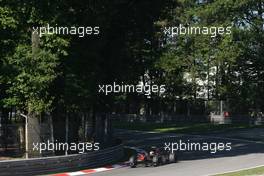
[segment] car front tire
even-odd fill
[[[131,168],[135,168],[137,164],[136,165],[136,160],[135,156],[131,156],[133,157],[130,157],[129,162],[129,164]]]

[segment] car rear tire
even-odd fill
[[[177,158],[175,154],[174,153],[170,153],[169,156],[169,161],[170,163],[174,163],[177,162]]]
[[[166,164],[167,162],[166,156],[162,155],[161,158],[161,162],[162,164]]]

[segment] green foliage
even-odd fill
[[[4,7],[0,7],[0,28],[1,30],[9,28],[15,28],[17,24],[17,22],[12,15],[13,11],[8,8]]]
[[[0,78],[1,94],[0,101],[7,106],[17,106],[22,109],[39,112],[50,111],[54,108],[60,107],[73,110],[88,109],[96,106],[109,111],[116,102],[127,100],[130,95],[122,95],[105,97],[98,94],[98,84],[106,84],[114,82],[137,83],[147,74],[149,79],[143,79],[152,83],[166,84],[166,93],[163,97],[174,99],[197,99],[199,91],[206,88],[198,82],[207,82],[206,89],[210,90],[210,99],[230,99],[242,97],[232,103],[237,105],[246,104],[250,106],[263,105],[263,65],[263,43],[264,39],[263,28],[263,2],[247,0],[216,0],[204,1],[188,0],[126,1],[82,1],[74,2],[51,0],[43,2],[30,0],[26,3],[13,0],[1,1],[0,14],[0,65],[1,73]],[[36,55],[32,54],[31,36],[32,26],[43,26],[48,23],[52,26],[100,26],[100,35],[81,38],[77,36],[51,35],[45,35],[40,38],[39,48]],[[232,35],[219,35],[213,38],[208,35],[193,35],[177,36],[176,40],[164,36],[162,30],[166,26],[175,26],[182,24],[189,26],[223,27],[232,26]],[[160,95],[153,95],[151,99],[160,99]]]
[[[6,104],[10,106],[17,106],[29,111],[38,113],[50,110],[50,106],[52,102],[53,97],[50,97],[48,90],[49,90],[51,84],[54,80],[58,74],[55,70],[58,64],[58,57],[50,52],[45,50],[39,50],[33,58],[31,47],[20,45],[16,49],[15,53],[13,57],[9,58],[9,65],[12,69],[12,81],[9,82],[10,86],[7,92],[10,96],[6,100]]]
[[[171,18],[166,17],[165,21],[167,25],[171,25],[184,24],[190,26],[213,26],[217,27],[221,26],[225,27],[232,26],[232,35],[219,35],[214,38],[204,35],[177,36],[174,43],[167,43],[166,47],[168,48],[158,62],[158,66],[168,75],[175,78],[166,83],[173,85],[172,80],[177,84],[181,83],[188,91],[181,95],[181,97],[190,98],[194,97],[199,88],[198,80],[207,81],[207,86],[212,92],[211,99],[219,99],[230,100],[234,110],[242,104],[252,108],[260,107],[264,102],[260,100],[262,96],[263,85],[261,77],[263,72],[263,26],[264,22],[263,17],[263,2],[246,0],[241,1],[229,0],[197,1],[181,0],[179,6],[171,9]],[[215,69],[215,74],[208,76],[211,71],[210,67]],[[185,82],[184,76],[186,72],[190,81]],[[176,94],[183,93],[179,87]]]

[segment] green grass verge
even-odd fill
[[[259,167],[257,168],[251,169],[235,172],[230,173],[215,175],[216,176],[256,176],[260,175],[259,176],[264,174],[264,167]]]
[[[140,122],[131,123],[125,122],[114,122],[113,124],[114,128],[123,129],[133,130],[150,131],[166,133],[178,133],[195,134],[208,133],[225,131],[230,130],[243,129],[252,128],[254,128],[246,124],[228,124],[216,125],[208,123],[178,124],[171,124],[161,123],[163,124],[156,123],[152,123],[148,122],[144,123]],[[260,126],[258,127],[262,127],[264,126]]]

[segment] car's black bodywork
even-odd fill
[[[156,166],[165,164],[169,163],[173,163],[177,162],[177,157],[175,153],[172,153],[169,151],[164,150],[163,148],[152,147],[148,150],[138,150],[137,153],[130,157],[129,162],[131,168],[135,167],[140,164],[146,166],[152,166],[156,167]]]

